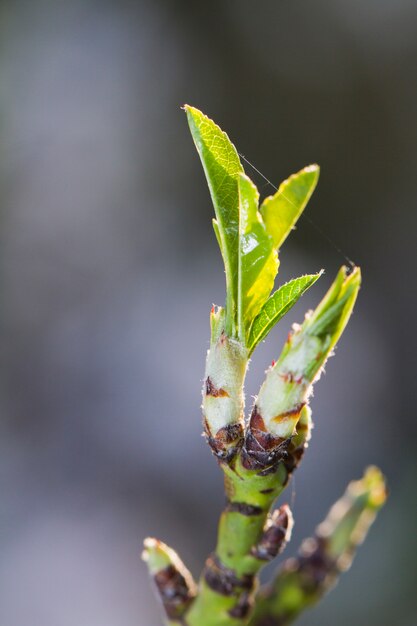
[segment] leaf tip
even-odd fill
[[[186,103],[180,107],[186,114],[188,117],[192,112],[193,110],[196,111],[198,110]]]
[[[203,112],[189,104],[185,104],[181,107],[187,115],[188,122],[191,128],[192,124],[198,127],[199,121],[207,117]]]
[[[338,341],[344,330],[351,315],[358,293],[361,283],[361,273],[359,267],[350,268],[342,265],[335,279],[327,293],[313,313],[306,320],[304,324],[305,329],[309,334],[324,338],[322,337],[328,336],[328,346],[326,353],[330,351]]]
[[[381,508],[385,503],[388,496],[388,490],[385,477],[381,471],[377,466],[370,466],[366,468],[364,475],[363,481],[368,491],[368,502],[369,506],[375,509]]]
[[[141,556],[142,560],[146,562],[151,573],[154,573],[165,567],[169,564],[169,556],[167,553],[167,547],[160,541],[152,537],[149,537],[144,540],[144,549]]]
[[[304,170],[307,173],[317,173],[318,176],[320,173],[320,167],[316,162],[305,167]]]

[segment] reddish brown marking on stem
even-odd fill
[[[283,421],[285,421],[286,418],[299,415],[300,414],[302,409],[305,404],[305,402],[304,402],[297,405],[292,409],[288,411],[282,413],[273,418],[272,419],[273,422],[279,423]]]
[[[252,505],[242,502],[228,502],[226,507],[226,511],[230,513],[231,512],[238,513],[247,516],[257,516],[262,514],[263,510],[261,507]]]
[[[287,371],[289,372],[280,372],[279,375],[286,383],[290,383],[301,384],[303,381],[303,376],[299,376],[298,378],[295,377],[293,372]]]
[[[266,488],[268,489],[263,489],[259,491],[259,493],[267,495],[268,494],[270,494],[274,492],[274,488]]]
[[[213,383],[210,377],[207,377],[205,385],[205,392],[206,396],[219,397],[229,397],[229,395],[227,391],[221,388],[217,388]]]
[[[254,575],[250,574],[245,574],[239,578],[235,571],[226,567],[216,555],[212,555],[207,559],[204,571],[204,577],[206,582],[209,587],[221,595],[230,596],[237,595],[242,592],[248,592],[252,591],[254,583]]]

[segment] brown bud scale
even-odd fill
[[[166,613],[169,619],[177,620],[187,609],[194,597],[189,588],[184,577],[172,564],[156,573],[154,579]]]
[[[204,421],[205,433],[207,441],[212,450],[213,454],[221,461],[228,462],[238,453],[242,446],[243,440],[243,428],[240,423],[230,424],[222,428],[213,436],[209,427],[207,420]]]
[[[273,512],[266,525],[262,536],[258,544],[252,548],[252,554],[259,559],[269,561],[273,559],[284,549],[291,531],[293,523],[291,513],[287,505],[283,505],[277,510]]]
[[[290,439],[284,439],[274,436],[267,431],[263,418],[258,412],[255,404],[250,420],[245,439],[242,451],[242,464],[246,469],[263,471],[272,468],[273,471],[278,464],[285,456]]]
[[[231,609],[228,612],[231,617],[242,620],[247,617],[253,605],[253,600],[250,593],[246,592],[241,594],[236,605]]]
[[[327,548],[327,543],[325,539],[321,537],[314,537],[305,542],[301,548],[299,556],[296,559],[288,561],[291,569],[297,571],[301,576],[301,583],[306,593],[310,594],[315,593],[324,594],[332,585],[335,578],[339,572],[335,561],[329,556]]]

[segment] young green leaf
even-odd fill
[[[238,183],[239,197],[239,242],[238,277],[238,325],[240,341],[245,344],[247,330],[267,299],[273,287],[278,268],[278,259],[272,238],[267,232],[258,209],[259,194],[257,189],[250,179],[244,174],[240,174]]]
[[[257,316],[254,320],[248,338],[247,345],[250,355],[258,344],[266,337],[269,332],[275,325],[294,305],[298,300],[318,279],[322,275],[322,271],[316,274],[307,275],[294,279],[283,285],[276,291],[271,296],[266,302]]]
[[[215,210],[216,216],[214,227],[225,265],[227,293],[226,312],[226,330],[228,335],[235,334],[236,327],[238,256],[239,206],[238,177],[243,170],[237,151],[226,134],[211,120],[196,108],[185,105],[190,130],[204,169]]]
[[[273,238],[275,247],[280,248],[294,226],[308,202],[317,184],[319,176],[319,165],[311,165],[292,175],[281,184],[276,194],[265,199],[260,209],[261,214],[267,229]]]
[[[265,200],[258,210],[259,195],[255,186],[244,173],[237,151],[226,134],[211,120],[196,108],[185,105],[189,126],[205,172],[217,218],[213,220],[213,226],[225,265],[226,281],[226,300],[224,329],[227,336],[237,338],[245,346],[253,320],[259,315],[272,290],[279,265],[277,250],[285,239],[304,208],[317,183],[319,171],[318,166],[309,166],[283,182],[275,195]],[[292,303],[281,303],[278,295],[268,306],[265,313],[254,327],[262,336],[254,341],[252,348],[264,337],[272,326],[295,302],[301,294],[296,290],[288,296],[294,299]],[[272,311],[275,303],[283,307],[283,312]],[[269,312],[274,316],[270,325]],[[296,288],[302,289],[304,282]]]
[[[361,282],[361,272],[359,267],[355,267],[349,271],[347,267],[342,266],[335,280],[317,309],[304,322],[303,327],[309,335],[322,338],[327,336],[328,344],[327,351],[330,352],[337,342],[342,334],[350,317],[357,297]]]

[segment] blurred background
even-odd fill
[[[224,274],[211,225],[212,208],[203,173],[180,106],[186,102],[201,108],[227,131],[241,152],[276,184],[308,163],[318,162],[322,168],[321,181],[306,214],[363,269],[364,283],[354,317],[312,399],[315,432],[307,455],[284,499],[292,501],[297,525],[287,554],[294,554],[302,538],[310,534],[350,479],[359,477],[367,464],[377,463],[387,475],[391,496],[350,571],[320,607],[302,618],[300,625],[416,626],[416,473],[415,352],[417,184],[417,5],[415,0],[225,0],[221,2],[8,0],[0,2],[0,198],[1,378],[0,401],[0,622],[2,626],[158,626],[162,621],[139,556],[143,538],[150,533],[176,547],[196,576],[215,541],[217,517],[223,505],[221,474],[201,437],[200,390],[209,335],[209,308],[224,301]],[[256,352],[247,381],[248,403],[257,392],[265,369],[277,355],[290,326],[320,299],[344,259],[304,217],[282,251],[280,281],[325,267],[326,274]],[[273,191],[249,167],[264,197]]]

